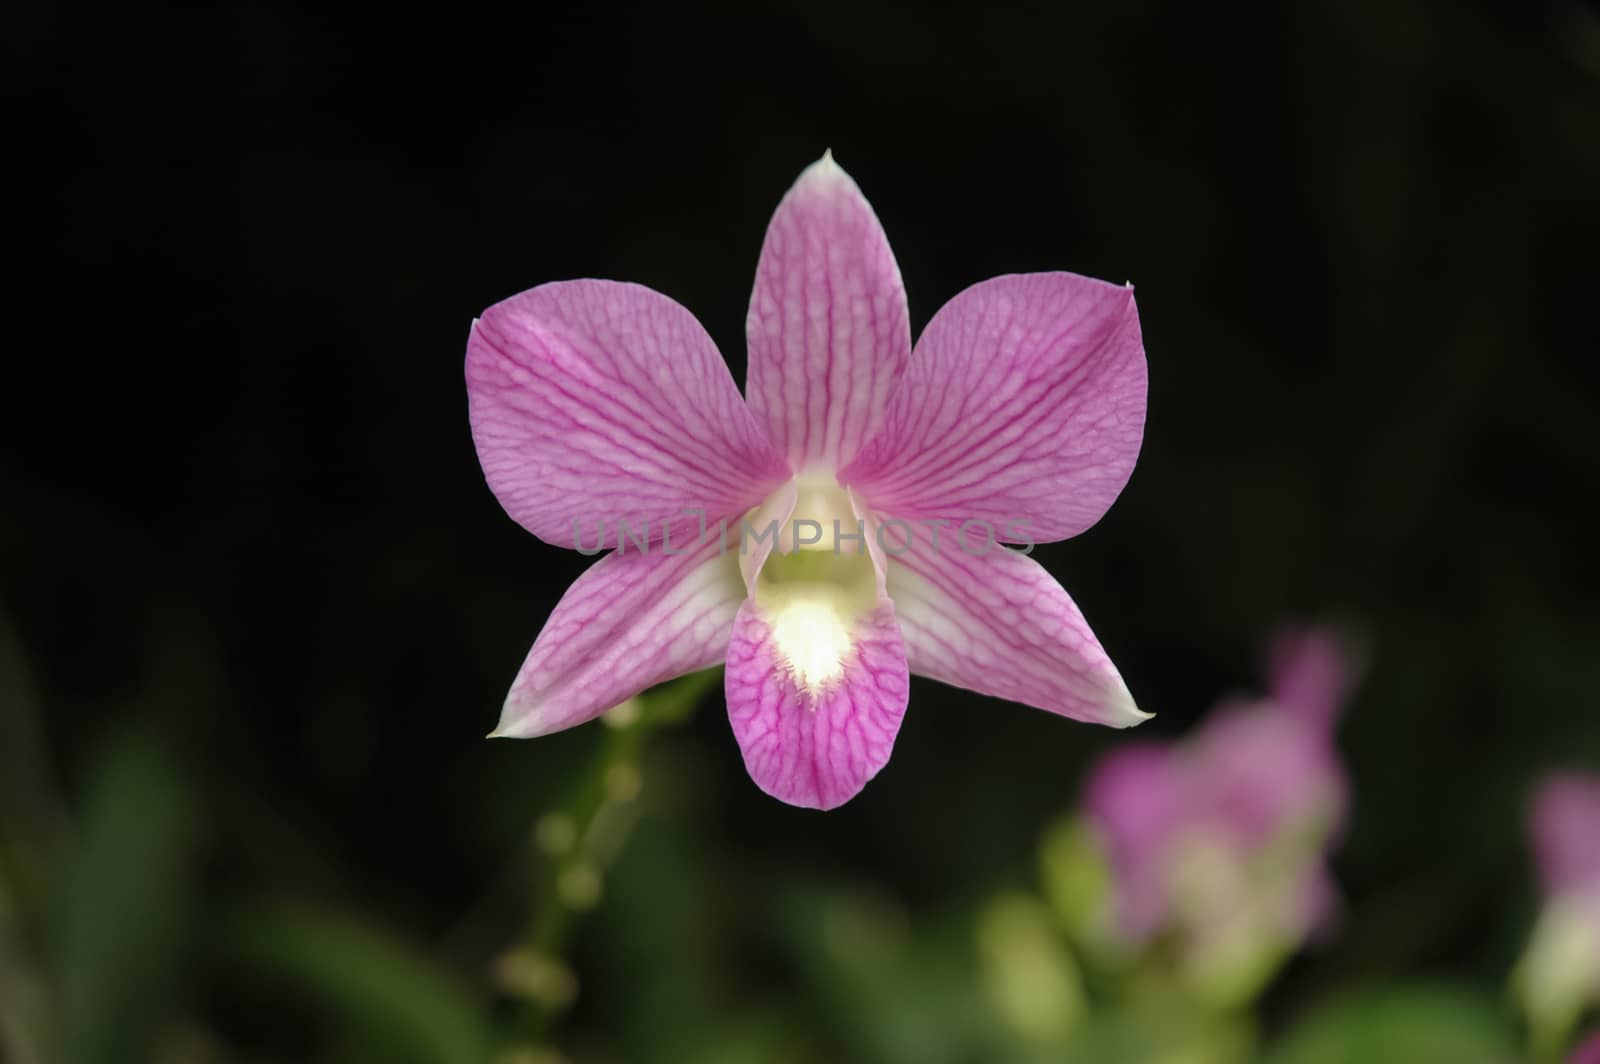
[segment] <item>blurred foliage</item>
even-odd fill
[[[1265,1059],[1265,1064],[1361,1064],[1369,1061],[1446,1060],[1463,1064],[1495,1064],[1515,1059],[1515,1050],[1497,1001],[1459,988],[1421,985],[1366,989],[1320,1006],[1304,1019]]]
[[[60,892],[49,916],[56,922],[53,965],[54,1037],[60,1059],[87,1064],[143,1060],[163,1023],[172,1021],[172,995],[188,943],[196,842],[193,801],[163,750],[144,739],[129,738],[108,749],[95,769],[82,808],[82,845],[52,892]]]
[[[610,1061],[1457,1061],[1517,1059],[1528,1040],[1505,983],[1538,917],[1521,824],[1529,785],[1549,767],[1600,768],[1600,572],[1591,543],[1600,318],[1591,312],[1600,221],[1600,18],[1585,0],[1004,6],[835,4],[377,8],[269,0],[188,10],[29,2],[2,20],[14,204],[8,241],[23,272],[0,390],[0,912],[0,1056],[7,1064],[437,1060]],[[506,519],[483,484],[466,426],[459,360],[471,316],[509,293],[556,277],[611,276],[656,286],[697,312],[741,376],[743,315],[762,227],[789,180],[829,145],[872,199],[901,260],[916,328],[966,284],[1006,271],[1062,268],[1137,283],[1152,380],[1146,448],[1129,489],[1094,531],[1035,553],[1080,602],[1162,736],[1183,735],[1217,695],[1248,680],[1258,639],[1283,617],[1349,617],[1371,637],[1373,668],[1339,736],[1356,803],[1334,867],[1345,901],[1336,935],[1289,959],[1246,1008],[1200,1007],[1139,975],[1140,960],[1092,945],[1103,884],[1066,834],[1084,767],[1126,738],[917,681],[893,761],[857,801],[822,818],[777,805],[749,784],[714,693],[686,720],[590,726],[530,743],[483,742],[517,662],[584,559],[541,546]]]
[[[484,1008],[471,991],[436,968],[430,959],[381,929],[367,928],[349,918],[286,904],[239,912],[224,931],[237,964],[262,972],[266,980],[286,983],[304,995],[307,1005],[334,1018],[334,1043],[361,1050],[373,1060],[417,1061],[421,1064],[457,1064],[485,1060],[490,1046]]]

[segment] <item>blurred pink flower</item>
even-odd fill
[[[1132,289],[1061,272],[1003,276],[966,288],[934,315],[913,350],[900,272],[876,215],[853,181],[826,155],[803,173],[778,206],[761,249],[747,318],[748,376],[742,397],[709,335],[684,307],[642,286],[586,279],[542,285],[490,307],[470,330],[466,361],[470,423],[488,486],[515,520],[548,544],[575,548],[614,529],[617,549],[583,573],[557,605],[512,685],[495,735],[530,738],[578,725],[654,684],[726,661],[728,715],[751,777],[766,792],[791,804],[831,809],[852,797],[886,764],[904,714],[910,672],[1078,719],[1121,727],[1146,719],[1071,598],[1036,561],[999,544],[1062,540],[1092,527],[1123,489],[1139,453],[1145,413],[1146,364]]]
[[[1246,985],[1329,921],[1337,895],[1324,856],[1341,832],[1348,804],[1348,784],[1333,741],[1333,730],[1354,674],[1347,651],[1330,632],[1314,629],[1285,634],[1273,644],[1269,658],[1269,692],[1265,700],[1224,702],[1191,736],[1176,744],[1148,742],[1123,745],[1105,757],[1091,773],[1084,791],[1082,811],[1110,863],[1114,933],[1131,946],[1144,946],[1159,935],[1174,936],[1195,976]]]
[[[1600,777],[1573,772],[1550,775],[1538,786],[1531,805],[1529,831],[1543,899],[1538,920],[1513,979],[1537,1037],[1544,1045],[1562,1044],[1587,1005],[1600,1002]]]
[[[1563,773],[1548,777],[1539,787],[1533,802],[1530,829],[1536,863],[1543,891],[1548,898],[1593,895],[1600,891],[1600,777],[1576,773]]]
[[[1569,1057],[1568,1064],[1600,1064],[1600,1032],[1596,1032],[1587,1038]]]

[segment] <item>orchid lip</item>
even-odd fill
[[[848,492],[828,471],[807,471],[774,494],[773,505],[794,501],[776,549],[764,559],[752,589],[755,601],[768,618],[778,656],[797,686],[815,695],[833,688],[843,677],[852,655],[854,627],[877,604],[879,585],[872,561],[864,549],[865,535]]]
[[[877,580],[870,558],[864,553],[841,554],[798,550],[769,556],[757,580],[753,596],[757,605],[770,620],[773,640],[780,657],[798,686],[815,694],[829,689],[843,677],[855,646],[853,632],[858,622],[877,605]]]
[[[772,624],[773,638],[798,685],[812,692],[828,689],[844,675],[846,657],[850,649],[849,633],[836,607],[826,599],[812,600],[798,598],[777,607]]]

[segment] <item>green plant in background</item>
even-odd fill
[[[715,669],[698,672],[630,699],[603,715],[609,732],[602,748],[563,806],[538,816],[533,833],[535,845],[545,859],[538,874],[526,939],[498,958],[495,978],[501,990],[520,1006],[513,1026],[514,1036],[537,1042],[546,1035],[553,1020],[571,1003],[577,991],[577,980],[564,959],[576,918],[598,906],[603,897],[605,872],[623,847],[638,815],[638,803],[644,783],[640,760],[646,739],[657,730],[681,723],[716,685],[722,671]]]
[[[204,966],[252,983],[291,1003],[338,1049],[336,1059],[452,1064],[549,1058],[548,1031],[578,990],[564,953],[577,918],[600,902],[605,870],[628,839],[642,786],[639,756],[649,734],[682,721],[720,677],[715,670],[686,677],[622,704],[607,714],[608,736],[564,803],[539,815],[528,835],[535,859],[512,862],[530,878],[526,936],[478,974],[459,972],[430,949],[362,915],[296,899],[256,899],[233,903],[207,927],[195,891],[204,813],[164,745],[147,735],[131,735],[110,745],[97,763],[75,822],[57,820],[58,834],[40,837],[40,821],[19,817],[49,797],[32,772],[28,794],[18,788],[8,795],[5,845],[0,855],[0,1059],[19,1064],[110,1064],[126,1060],[230,1060],[226,1050],[181,1012],[184,975]],[[7,737],[17,741],[27,723],[21,698],[8,702]]]
[[[652,737],[682,721],[718,680],[708,671],[651,691],[609,713],[604,738],[562,799],[532,815],[524,849],[509,864],[524,917],[508,945],[465,958],[368,915],[297,897],[202,896],[207,814],[161,741],[136,733],[104,748],[69,815],[35,821],[55,830],[20,830],[19,810],[50,808],[46,789],[23,801],[11,790],[0,895],[5,1060],[31,1064],[137,1061],[206,1064],[258,1060],[215,1033],[195,973],[247,991],[266,1024],[286,1023],[310,1060],[436,1064],[539,1064],[560,1061],[824,1062],[1066,1064],[1351,1064],[1556,1062],[1570,1049],[1594,1000],[1600,953],[1590,915],[1598,782],[1576,773],[1551,778],[1537,793],[1531,826],[1548,904],[1512,982],[1529,1026],[1530,1056],[1518,1057],[1507,1003],[1463,985],[1404,981],[1359,985],[1314,998],[1268,1029],[1255,1013],[1287,956],[1338,932],[1324,857],[1340,836],[1345,781],[1325,744],[1347,684],[1332,640],[1303,632],[1278,661],[1266,700],[1230,702],[1174,746],[1117,750],[1087,778],[1081,805],[1042,834],[1037,888],[997,885],[984,896],[942,910],[914,909],[876,887],[836,876],[779,885],[770,897],[741,904],[693,838],[694,822],[655,821],[639,849],[625,845],[652,792],[644,759]],[[563,1020],[584,989],[572,951],[584,915],[598,911],[618,942],[672,961],[669,985],[638,984],[605,1042],[574,1038]],[[785,981],[746,985],[729,942],[755,940],[792,969]],[[1106,802],[1134,780],[1146,805]],[[1219,757],[1219,735],[1260,757]],[[7,735],[24,733],[12,702]]]
[[[1159,961],[1144,976],[1174,983],[1183,994],[1221,1009],[1239,1008],[1252,1000],[1289,954],[1335,921],[1337,893],[1326,867],[1326,855],[1343,830],[1350,790],[1333,741],[1334,726],[1355,674],[1348,652],[1330,632],[1306,631],[1283,635],[1272,649],[1268,696],[1253,702],[1234,701],[1218,706],[1195,733],[1180,744],[1122,743],[1092,770],[1084,786],[1081,830],[1069,829],[1048,851],[1059,863],[1046,866],[1064,903],[1091,906],[1090,912],[1065,911],[1088,946]],[[1075,869],[1073,860],[1106,862],[1104,874]],[[1099,882],[1106,889],[1097,897],[1082,897],[1085,882]]]
[[[1286,960],[1305,945],[1337,933],[1337,897],[1324,861],[1344,826],[1349,786],[1332,742],[1332,727],[1356,674],[1345,647],[1328,632],[1294,632],[1275,643],[1265,700],[1228,700],[1179,745],[1123,744],[1089,774],[1080,810],[1051,827],[1040,844],[1041,897],[1004,893],[989,903],[976,925],[988,994],[1027,1059],[1168,1064],[1230,1064],[1258,1059],[1276,1064],[1354,1064],[1425,1061],[1492,1064],[1512,1059],[1509,1024],[1492,999],[1455,986],[1417,984],[1365,989],[1316,1004],[1265,1044],[1252,1008]],[[1590,815],[1584,825],[1592,834],[1600,819]]]

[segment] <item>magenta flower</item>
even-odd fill
[[[1082,720],[1125,727],[1145,718],[1069,595],[1031,558],[998,544],[1061,540],[1093,526],[1126,484],[1142,442],[1147,373],[1132,289],[1061,272],[997,277],[961,292],[934,316],[913,350],[900,272],[878,220],[852,180],[826,155],[803,173],[775,211],[761,251],[747,319],[748,377],[742,398],[712,340],[689,312],[663,295],[637,285],[587,279],[542,285],[488,308],[470,331],[466,361],[471,427],[487,482],[510,516],[547,543],[586,551],[616,547],[576,581],[553,611],[511,687],[495,736],[533,737],[575,726],[654,684],[725,661],[728,712],[749,773],[764,791],[792,805],[832,809],[855,795],[886,763],[906,708],[909,672]]]
[[[1575,772],[1549,776],[1534,793],[1529,828],[1543,899],[1540,915],[1531,939],[1516,972],[1515,981],[1537,1037],[1549,1046],[1563,1042],[1587,1005],[1600,1003],[1600,777]]]
[[[1541,886],[1547,898],[1596,896],[1595,901],[1600,904],[1600,777],[1577,773],[1565,773],[1549,777],[1539,787],[1533,802],[1530,829]]]
[[[1567,1064],[1600,1064],[1600,1032],[1596,1032],[1577,1047],[1568,1059]]]
[[[1220,995],[1251,993],[1283,957],[1329,921],[1336,893],[1324,857],[1342,827],[1348,800],[1348,786],[1333,741],[1333,730],[1353,673],[1346,655],[1333,635],[1313,630],[1285,636],[1276,643],[1269,664],[1269,693],[1264,700],[1220,705],[1194,734],[1180,744],[1138,743],[1119,747],[1099,763],[1084,786],[1083,815],[1103,847],[1111,875],[1112,936],[1135,948],[1165,934],[1177,940],[1185,973]]]

